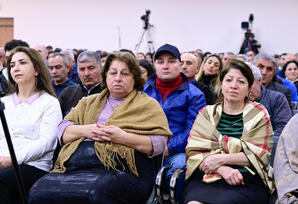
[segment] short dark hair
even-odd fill
[[[109,53],[105,51],[100,51],[100,56],[101,58],[106,57],[110,54]]]
[[[102,87],[105,88],[107,87],[106,80],[107,76],[107,72],[109,71],[111,65],[114,60],[118,60],[125,63],[128,67],[130,72],[133,74],[134,82],[134,89],[141,91],[143,90],[145,81],[144,80],[141,76],[141,71],[137,61],[136,62],[136,58],[129,52],[126,52],[120,51],[118,52],[114,52],[110,54],[108,56],[103,68],[102,75]]]
[[[291,61],[287,61],[284,65],[281,72],[282,77],[286,78],[284,77],[286,77],[285,74],[287,66],[291,63],[294,63],[298,68],[298,62],[294,60],[289,60]]]
[[[50,45],[46,46],[46,49],[52,49],[54,48]]]
[[[251,69],[250,68],[247,64],[239,60],[235,59],[231,59],[227,64],[222,72],[220,73],[219,78],[219,79],[222,85],[223,80],[225,76],[231,69],[235,69],[240,71],[247,80],[248,82],[248,87],[250,88],[254,82],[254,76]],[[222,102],[223,100],[223,96],[220,90],[219,99],[218,97],[218,102]],[[247,98],[246,100],[248,100]]]
[[[248,49],[246,50],[245,50],[244,54],[247,54],[247,52],[252,51],[254,54],[255,56],[256,54],[252,49]]]
[[[145,68],[147,72],[148,78],[155,74],[155,69],[154,69],[152,64],[147,60],[146,59],[142,59],[138,61],[139,65]]]
[[[135,55],[131,50],[127,49],[120,49],[119,52],[127,52],[131,54],[135,57]]]
[[[20,40],[13,39],[13,40],[7,42],[4,47],[4,51],[7,52],[5,51],[10,51],[14,49],[19,46],[26,47],[30,47],[28,43],[24,41]]]

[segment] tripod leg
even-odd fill
[[[147,40],[148,50],[151,54],[152,53],[156,50],[154,50],[153,42],[151,34],[151,30],[152,29],[148,28],[146,35]]]
[[[144,30],[139,41],[136,45],[135,47],[135,51],[138,52],[144,37],[145,33],[146,33],[146,29],[144,29]]]

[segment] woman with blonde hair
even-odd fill
[[[212,101],[207,105],[212,105],[216,102],[218,95],[218,86],[219,82],[218,77],[223,68],[223,64],[221,60],[218,55],[214,54],[207,56],[203,61],[200,67],[199,73],[198,73],[195,78],[199,84],[200,83],[201,83],[209,87],[209,89],[212,94],[209,96],[204,96],[210,98],[210,99],[206,101]]]

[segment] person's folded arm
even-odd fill
[[[154,151],[151,139],[149,135],[141,135],[130,133],[127,132],[118,127],[114,126],[108,126],[97,124],[98,129],[92,132],[95,136],[91,137],[92,139],[96,141],[107,142],[111,142],[115,144],[120,144],[133,148],[138,151],[142,153],[150,156],[152,155]]]
[[[126,133],[124,138],[123,141],[123,145],[125,145],[135,149],[136,150],[140,152],[150,156],[152,155],[154,151],[152,143],[150,136],[133,134],[131,133]]]
[[[199,168],[201,171],[208,172],[212,172],[217,170],[220,166],[227,165],[233,165],[246,166],[250,166],[249,160],[247,158],[243,152],[238,152],[240,153],[224,154],[214,154],[207,157],[206,157],[200,165]]]
[[[70,125],[66,127],[62,136],[61,140],[63,144],[64,144],[75,141],[76,140],[82,137],[93,138],[95,135],[93,132],[97,130],[98,128],[96,124],[84,125],[79,125],[73,124],[75,125]]]

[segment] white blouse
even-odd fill
[[[53,152],[56,146],[57,140],[56,142],[57,127],[62,119],[62,115],[58,99],[44,92],[33,95],[25,101],[22,101],[14,94],[1,98],[1,100],[5,105],[5,109],[4,111],[9,129],[17,160],[19,164],[27,164],[46,171],[50,170],[52,166],[52,162]],[[0,133],[0,156],[10,156],[1,122]]]

